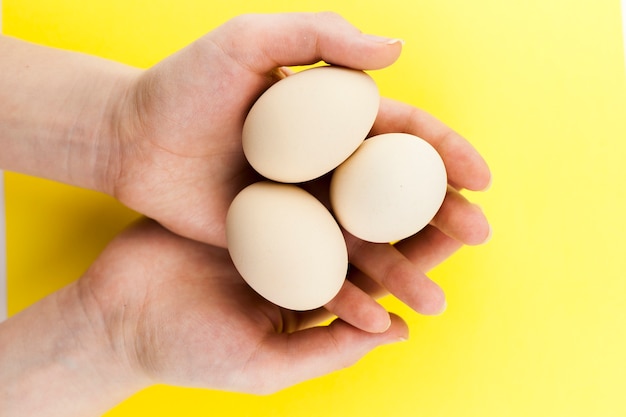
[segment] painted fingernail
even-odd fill
[[[405,43],[406,42],[402,39],[398,38],[391,38],[378,36],[376,35],[364,34],[364,35],[367,39],[375,42],[382,43],[387,45],[391,45],[399,43],[399,44],[404,45]]]

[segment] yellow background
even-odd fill
[[[431,111],[470,139],[489,161],[495,178],[489,193],[469,195],[485,207],[494,228],[493,240],[486,246],[465,249],[431,273],[447,292],[449,309],[442,317],[422,318],[389,297],[384,304],[410,322],[411,341],[378,349],[353,367],[267,397],[165,387],[150,388],[116,407],[107,416],[390,416],[626,416],[626,193],[626,88],[619,0],[495,0],[277,1],[232,0],[225,2],[190,0],[163,1],[115,0],[82,2],[67,0],[3,0],[4,33],[59,47],[79,50],[143,67],[148,67],[231,17],[241,13],[333,9],[365,31],[406,40],[402,57],[393,67],[372,73],[384,94]],[[16,312],[80,275],[109,239],[135,215],[102,195],[14,174],[7,174],[9,310]]]

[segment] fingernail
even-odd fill
[[[382,43],[387,45],[391,45],[399,43],[399,44],[404,45],[405,43],[406,42],[402,39],[398,38],[391,38],[378,36],[376,35],[364,34],[364,35],[367,39],[375,42]]]
[[[385,328],[381,333],[387,332],[386,331],[390,328],[392,324],[391,317],[389,317],[389,320],[387,324],[386,322]]]
[[[488,228],[488,232],[485,238],[481,241],[477,241],[474,243],[470,243],[473,245],[483,245],[487,243],[491,240],[493,232],[493,230],[490,224],[487,224]],[[476,203],[472,203],[475,208],[480,211],[484,216],[484,211],[481,205],[480,205]]]
[[[383,323],[379,323],[378,325],[369,327],[368,331],[372,333],[384,333],[388,331],[391,327],[392,323],[391,318],[390,316],[387,321]],[[364,327],[363,330],[367,330]]]
[[[493,230],[491,226],[492,225],[489,225],[489,229],[488,234],[481,244],[483,244],[483,245],[487,243],[491,240],[493,234]]]
[[[492,186],[493,180],[493,176],[490,176],[489,182],[481,191],[485,192],[490,190]]]
[[[399,337],[392,339],[389,340],[385,342],[383,342],[383,345],[387,345],[399,343],[408,341],[408,337],[404,336],[399,336]]]
[[[448,301],[444,300],[442,307],[435,315],[442,315],[447,309],[447,302]]]

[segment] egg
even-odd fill
[[[398,241],[416,233],[427,225],[438,211],[444,199],[447,189],[447,178],[445,166],[439,154],[429,143],[419,137],[403,133],[388,133],[369,138],[342,164],[333,173],[330,188],[330,199],[335,216],[343,227],[353,235],[364,240],[377,243]]]
[[[332,66],[325,66],[305,70],[285,78],[273,85],[262,94],[251,108],[245,120],[242,133],[242,143],[245,156],[255,170],[268,179],[285,183],[295,183],[311,180],[330,172],[356,150],[366,137],[374,122],[378,111],[380,98],[377,86],[371,77],[362,71]]]
[[[340,228],[328,210],[312,195],[295,185],[262,181],[246,187],[234,199],[228,211],[226,225],[228,248],[232,260],[237,270],[252,289],[276,305],[293,310],[310,310],[324,305],[338,293],[346,277],[348,265],[347,248]]]

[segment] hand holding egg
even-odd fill
[[[239,191],[260,178],[243,155],[242,139],[244,122],[254,103],[264,93],[310,72],[297,73],[277,83],[277,66],[297,66],[323,61],[341,67],[376,71],[391,65],[399,56],[403,46],[397,40],[368,36],[336,14],[297,14],[241,16],[229,22],[148,70],[136,79],[120,113],[142,116],[138,118],[119,118],[123,123],[114,130],[123,133],[119,143],[130,146],[122,165],[109,171],[120,174],[111,183],[117,198],[128,206],[156,220],[177,234],[219,247],[227,247],[226,218],[228,208]],[[397,245],[373,244],[353,237],[343,229],[351,269],[338,294],[322,309],[360,329],[383,332],[390,314],[369,295],[390,293],[421,314],[433,314],[442,309],[443,292],[422,273],[447,258],[462,244],[481,241],[487,234],[488,225],[484,216],[452,188],[482,189],[489,182],[489,170],[479,153],[465,140],[440,121],[415,107],[384,98],[374,89],[378,113],[363,131],[368,136],[390,133],[407,133],[421,137],[433,145],[445,162],[450,186],[441,209],[431,223],[435,233],[425,230]],[[298,184],[328,206],[328,174],[319,179]],[[308,103],[297,94],[279,109],[279,115]],[[340,117],[352,117],[357,115],[344,106],[332,114]],[[345,99],[328,98],[317,109],[329,108]],[[362,284],[361,271],[377,284]],[[440,238],[423,245],[417,243],[438,235],[443,232]],[[367,75],[360,73],[362,83],[374,85]],[[348,83],[342,83],[336,90],[344,95]],[[311,326],[329,317],[317,317],[318,321],[306,319]],[[409,247],[420,247],[417,251],[400,252]],[[382,264],[394,270],[380,269]]]
[[[444,292],[423,273],[451,255],[462,243],[481,242],[487,234],[487,220],[453,188],[479,189],[487,185],[490,171],[471,145],[440,122],[415,108],[380,98],[373,82],[364,72],[335,67],[305,71],[275,85],[250,111],[253,101],[276,80],[275,66],[326,62],[358,69],[382,69],[396,60],[402,48],[398,40],[366,35],[334,13],[239,16],[145,71],[59,51],[39,51],[35,45],[8,42],[8,69],[18,68],[26,55],[34,64],[52,55],[79,71],[56,71],[48,81],[47,66],[34,65],[8,108],[22,109],[14,130],[9,122],[9,142],[16,138],[17,147],[8,146],[4,160],[45,176],[104,191],[155,221],[141,221],[112,242],[80,280],[34,305],[5,329],[10,340],[32,341],[7,350],[9,363],[26,364],[15,369],[20,388],[12,403],[33,405],[22,398],[49,385],[48,379],[61,388],[97,384],[76,407],[103,409],[102,383],[115,400],[153,382],[244,392],[267,393],[343,368],[378,346],[407,339],[407,324],[372,299],[387,292],[422,314],[441,312]],[[422,225],[441,202],[440,181],[425,187],[414,169],[416,137],[424,137],[445,160],[450,186],[437,216],[418,234],[402,240]],[[53,352],[89,362],[69,373],[63,370],[32,379],[28,358]],[[63,120],[81,122],[56,127],[44,139],[31,137],[32,129],[49,127],[39,110],[57,102],[59,90],[65,99]],[[417,210],[411,197],[433,189],[437,198]],[[250,182],[259,179],[245,157],[272,181]],[[79,82],[97,89],[74,88],[68,95],[65,86]],[[73,343],[55,343],[59,340],[83,341],[78,357]],[[45,322],[51,325],[42,333],[28,330]],[[338,318],[328,325],[318,326],[330,313]],[[364,241],[403,239],[394,245]],[[437,156],[420,144],[417,153]],[[45,401],[58,404],[54,391]],[[41,100],[24,100],[35,91]],[[244,144],[242,148],[242,130],[247,113]],[[50,341],[62,351],[46,349]],[[58,150],[72,152],[59,159]],[[227,226],[230,256],[226,253]],[[394,137],[407,144],[397,147]],[[331,185],[329,172],[337,171]],[[415,213],[425,218],[416,222]]]
[[[386,243],[403,239],[416,233],[429,223],[443,202],[447,186],[444,163],[431,145],[416,136],[401,133],[382,135],[365,140],[375,121],[380,99],[374,81],[364,72],[337,67],[320,67],[301,72],[277,83],[265,92],[252,107],[244,125],[242,142],[245,155],[253,167],[267,178],[284,183],[296,183],[315,179],[335,169],[330,188],[331,203],[338,222],[352,234],[366,241]],[[227,217],[227,240],[233,262],[245,280],[265,298],[285,308],[307,310],[323,306],[339,292],[348,269],[347,250],[338,227],[329,212],[313,197],[297,186],[270,182],[254,184],[245,189],[235,198]]]

